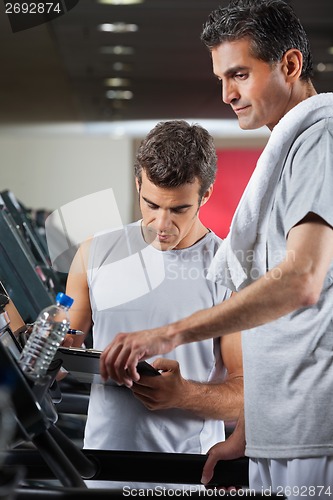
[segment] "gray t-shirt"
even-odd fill
[[[333,455],[333,425],[332,412],[333,390],[333,263],[325,280],[318,304],[303,308],[265,325],[243,333],[246,435],[247,443],[246,455],[255,458],[289,458]],[[272,269],[286,257],[286,239],[290,230],[311,211],[333,226],[333,119],[325,119],[312,126],[295,141],[285,161],[270,218],[267,242],[267,270]]]

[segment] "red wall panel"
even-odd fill
[[[221,237],[225,237],[228,233],[232,217],[242,194],[255,167],[257,161],[262,151],[261,149],[247,149],[235,150],[231,149],[229,150],[218,150],[218,171],[213,193],[209,201],[200,209],[200,217],[203,223]]]

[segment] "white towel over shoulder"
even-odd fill
[[[217,252],[209,269],[208,278],[217,281],[221,282],[232,290],[238,291],[262,276],[266,271],[266,245],[268,221],[274,198],[277,185],[284,163],[281,159],[285,157],[296,138],[309,127],[322,119],[333,116],[333,93],[327,93],[313,96],[301,102],[286,114],[274,128],[267,144],[257,163],[256,167],[238,205],[231,223],[230,232]]]

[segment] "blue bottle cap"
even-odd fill
[[[74,299],[73,299],[67,295],[61,292],[59,292],[56,296],[56,302],[65,307],[70,308],[72,305],[74,301]]]

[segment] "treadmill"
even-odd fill
[[[57,427],[57,402],[60,398],[54,398],[54,390],[55,378],[61,366],[61,360],[53,361],[44,380],[39,384],[34,383],[23,374],[17,361],[22,347],[10,327],[10,320],[6,308],[10,300],[6,295],[0,293],[0,364],[2,372],[6,374],[17,426],[15,436],[5,453],[6,457],[0,473],[0,500],[1,490],[4,486],[12,485],[14,499],[47,498],[119,498],[124,496],[124,490],[111,486],[114,481],[134,481],[148,483],[179,484],[178,496],[188,496],[185,491],[181,494],[182,485],[199,485],[203,466],[206,459],[206,455],[165,453],[109,451],[80,449]],[[248,462],[246,458],[239,460],[220,462],[217,467],[209,488],[213,489],[222,485],[226,487],[239,484],[247,486],[248,481],[247,474]],[[108,481],[109,488],[88,488],[89,480]],[[201,496],[194,486],[190,496]],[[161,492],[152,490],[149,496],[161,496]]]

